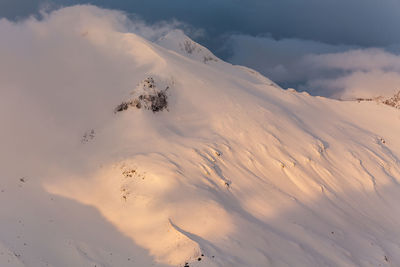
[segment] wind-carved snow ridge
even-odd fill
[[[400,118],[398,110],[370,102],[338,101],[282,89],[267,78],[252,70],[223,62],[203,61],[204,50],[185,42],[189,37],[169,38],[171,47],[153,43],[131,32],[124,14],[88,6],[75,6],[55,11],[40,21],[33,19],[16,24],[0,20],[0,49],[4,49],[0,67],[7,70],[7,79],[1,79],[0,118],[2,122],[0,160],[0,266],[152,266],[229,267],[292,266],[400,266],[400,138]]]

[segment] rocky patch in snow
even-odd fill
[[[85,132],[81,140],[82,145],[83,144],[87,143],[92,140],[93,140],[95,136],[95,132],[94,129],[90,129],[92,130]]]
[[[383,101],[384,104],[400,109],[400,91],[398,91],[394,96]]]
[[[124,111],[131,107],[135,107],[140,110],[141,108],[155,112],[164,111],[162,110],[167,109],[168,103],[168,97],[166,93],[170,86],[167,86],[163,89],[158,87],[153,77],[148,77],[140,83],[132,94],[133,98],[127,101],[123,102],[116,107],[114,111],[115,113]]]
[[[378,103],[382,103],[386,105],[391,106],[395,108],[400,109],[400,91],[398,91],[395,95],[389,98],[385,98],[381,96],[373,98],[359,98],[355,99],[359,102],[368,101],[375,101]]]

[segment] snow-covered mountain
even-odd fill
[[[281,89],[269,79],[248,68],[230,65],[218,59],[208,50],[177,31],[161,36],[155,44],[130,31],[124,14],[88,6],[76,6],[55,11],[40,21],[33,19],[16,24],[4,20],[0,22],[0,34],[9,38],[0,38],[0,58],[4,59],[0,66],[1,173],[0,188],[0,266],[298,266],[400,266],[400,261],[400,114],[398,109],[374,102],[339,101]]]

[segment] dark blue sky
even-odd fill
[[[396,0],[200,0],[90,0],[0,0],[0,16],[12,19],[24,17],[37,11],[41,6],[50,4],[54,8],[68,5],[89,3],[103,7],[123,10],[129,13],[134,13],[139,15],[148,22],[175,19],[188,23],[195,27],[204,29],[208,35],[206,42],[212,44],[213,39],[232,32],[252,35],[269,35],[275,39],[286,38],[295,38],[313,40],[333,44],[348,44],[364,46],[386,46],[400,42],[400,1]]]

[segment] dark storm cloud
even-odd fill
[[[211,39],[229,32],[241,33],[250,35],[269,34],[275,39],[288,38],[295,38],[313,40],[333,44],[351,44],[365,46],[385,46],[400,42],[400,33],[398,25],[400,25],[400,1],[394,0],[275,0],[147,0],[57,0],[1,0],[0,5],[0,16],[11,18],[26,16],[46,5],[55,6],[63,6],[81,3],[89,3],[107,8],[118,9],[131,13],[139,14],[142,18],[149,22],[174,18],[199,28],[204,28],[209,34]]]
[[[257,70],[285,88],[293,87],[299,90],[307,91],[311,94],[343,99],[366,98],[384,96],[392,96],[400,90],[400,56],[394,49],[374,48],[363,48],[358,46],[334,45],[313,41],[297,39],[287,39],[277,40],[267,37],[253,37],[246,35],[231,35],[228,41],[231,51],[231,55],[228,60],[235,64],[245,65]]]

